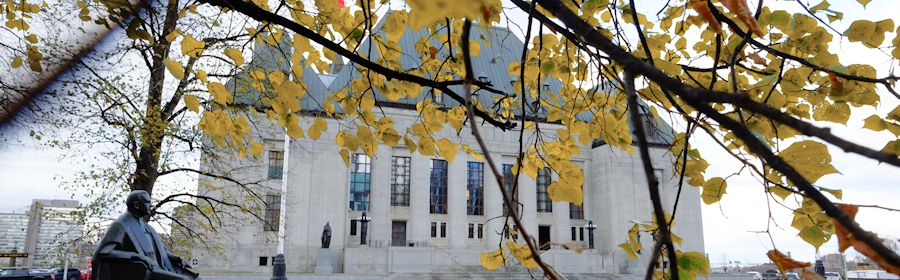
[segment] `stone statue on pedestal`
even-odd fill
[[[127,205],[127,211],[111,224],[93,255],[92,262],[93,279],[99,280],[116,279],[161,280],[187,280],[198,279],[198,273],[194,272],[190,265],[177,256],[169,255],[165,245],[153,228],[148,225],[145,219],[149,218],[151,209],[151,199],[148,192],[140,190],[131,191],[126,201]]]
[[[329,248],[330,246],[331,235],[332,235],[331,231],[330,222],[328,222],[324,227],[321,239],[321,248]]]

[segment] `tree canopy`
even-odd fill
[[[899,78],[872,65],[851,62],[833,47],[846,40],[879,51],[894,69],[900,56],[900,30],[891,19],[847,18],[825,0],[791,2],[730,0],[674,0],[647,5],[633,1],[587,0],[498,0],[314,1],[170,0],[166,1],[76,0],[79,13],[65,17],[102,30],[123,30],[124,36],[78,30],[68,36],[88,39],[50,64],[46,57],[57,50],[42,43],[51,26],[41,14],[53,9],[45,2],[24,0],[2,2],[6,35],[19,41],[1,46],[10,72],[23,75],[0,82],[6,92],[2,122],[26,105],[107,38],[125,41],[141,53],[149,74],[148,89],[140,96],[138,135],[134,142],[133,189],[151,189],[158,174],[159,153],[172,117],[187,112],[198,115],[198,128],[218,145],[250,158],[261,154],[262,144],[253,141],[246,114],[265,116],[281,125],[290,137],[318,139],[325,130],[339,131],[335,140],[346,163],[356,150],[372,156],[380,143],[406,146],[413,152],[452,160],[459,151],[484,155],[489,167],[496,170],[486,146],[472,147],[447,138],[436,139],[433,133],[449,126],[458,131],[471,130],[477,139],[480,123],[523,133],[539,133],[542,122],[562,125],[549,137],[521,140],[515,173],[535,177],[538,169],[546,167],[561,175],[547,188],[552,200],[581,204],[582,171],[570,158],[598,138],[612,146],[642,156],[653,206],[655,225],[629,230],[630,237],[642,230],[657,232],[661,238],[654,246],[647,277],[691,278],[710,270],[703,253],[676,251],[677,238],[668,231],[679,216],[663,211],[648,152],[647,133],[642,125],[629,126],[628,120],[650,115],[680,123],[670,147],[678,175],[688,185],[701,188],[704,204],[717,203],[726,193],[728,178],[705,176],[709,163],[701,154],[708,149],[723,149],[760,180],[773,201],[799,200],[791,226],[800,231],[799,238],[817,247],[836,235],[842,251],[851,246],[894,274],[900,273],[900,257],[853,219],[859,206],[840,203],[840,190],[815,184],[823,176],[840,172],[833,165],[826,145],[895,167],[900,167],[900,107],[866,117],[863,129],[888,132],[895,138],[874,148],[834,135],[828,126],[844,125],[862,108],[896,103],[900,98],[894,85]],[[496,25],[518,28],[526,44],[517,60],[506,67],[517,78],[513,87],[475,79],[471,61],[490,40],[473,36],[472,29]],[[301,106],[301,100],[311,98],[303,78],[305,71],[327,72],[332,62],[345,59],[358,72],[347,86],[315,101],[315,108]],[[527,232],[524,245],[511,241],[481,257],[484,267],[496,270],[510,254],[528,268],[542,268],[548,277],[557,278],[557,273],[542,262]],[[421,120],[409,128],[398,129],[381,108],[376,93],[392,101],[413,99]],[[285,69],[267,72],[244,58],[255,42],[279,49]],[[226,80],[239,71],[249,73],[249,88],[264,93],[260,103],[237,103],[235,93],[248,90],[226,85]],[[397,40],[407,31],[426,34],[415,44],[416,55],[404,53]],[[768,255],[782,270],[807,266],[773,250]],[[699,132],[716,140],[718,147],[693,147],[690,138]],[[640,243],[634,236],[619,246],[631,256]],[[443,95],[455,101],[452,106],[439,106],[426,96]],[[475,91],[493,96],[494,104],[485,104],[471,97]],[[550,79],[560,81],[559,89],[549,93],[543,86]],[[672,260],[668,270],[655,268],[659,257]],[[341,127],[328,127],[324,118],[339,119]],[[300,118],[313,118],[311,127],[300,127]],[[837,30],[833,24],[851,21],[847,30]],[[515,211],[510,211],[513,222],[521,223]],[[529,106],[539,106],[547,112],[539,114]],[[514,207],[504,191],[506,206]]]

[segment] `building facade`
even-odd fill
[[[0,213],[0,253],[20,253],[25,252],[26,231],[28,223],[28,216],[23,213]],[[17,266],[23,262],[18,259],[14,265],[10,258],[0,258],[0,266],[7,266],[8,263],[10,267]]]
[[[259,157],[238,157],[227,153],[201,160],[201,170],[216,174],[224,173],[247,182],[259,182],[256,191],[265,202],[256,214],[266,222],[260,222],[250,215],[235,217],[235,226],[209,233],[208,239],[215,243],[218,249],[196,248],[190,257],[197,260],[197,268],[206,275],[270,274],[272,261],[277,249],[278,215],[285,211],[285,254],[288,273],[313,273],[316,267],[323,227],[330,223],[332,234],[330,251],[335,273],[366,274],[411,272],[482,271],[479,258],[483,251],[496,250],[509,224],[502,217],[505,212],[501,190],[490,168],[482,159],[460,150],[454,160],[412,152],[401,143],[393,148],[381,142],[371,158],[360,151],[349,154],[349,164],[345,164],[334,138],[343,120],[327,119],[328,129],[316,140],[305,138],[291,140],[286,151],[283,130],[268,120],[254,117],[254,141],[265,144],[265,152]],[[571,161],[584,170],[583,205],[550,201],[546,187],[558,174],[542,170],[535,179],[525,175],[519,176],[517,195],[523,222],[528,232],[542,244],[571,242],[587,249],[593,233],[594,248],[578,253],[553,245],[542,248],[542,258],[563,273],[643,273],[649,252],[636,261],[629,261],[617,245],[627,240],[627,230],[636,223],[643,224],[652,222],[652,209],[639,151],[632,154],[613,148],[597,138],[591,145],[583,145]],[[502,85],[510,85],[506,67],[521,51],[524,44],[507,30],[498,28],[473,28],[473,38],[487,38],[492,44],[481,43],[481,55],[473,60],[478,78]],[[668,151],[672,130],[661,121],[645,115],[638,123],[662,132],[652,135],[650,154],[660,186],[663,204],[670,214],[678,192],[678,178],[672,175],[674,158]],[[702,225],[698,189],[687,187],[682,190],[673,232],[684,239],[678,250],[704,252]],[[518,129],[505,131],[484,124],[479,129],[502,175],[509,180],[519,150]],[[303,81],[308,89],[303,108],[315,108],[314,99],[348,86],[358,71],[351,65],[335,65],[336,72],[321,76],[307,67]],[[392,117],[396,131],[404,131],[420,120],[414,105],[421,99],[390,103],[379,97],[380,113]],[[241,197],[244,186],[202,175],[197,193],[217,197]],[[473,148],[476,154],[483,154],[466,126],[460,132],[448,126],[434,135],[435,139],[447,138]],[[273,51],[257,43],[251,65],[273,71],[289,68],[274,62]],[[408,31],[399,41],[406,52],[415,53],[413,44],[423,35]],[[236,101],[252,103],[262,93],[236,92]],[[434,97],[431,101],[446,109],[460,104]],[[649,233],[640,236],[645,252],[652,246],[653,240]],[[542,130],[551,135],[561,125],[541,122]],[[559,89],[559,81],[547,81],[546,88],[552,91]],[[240,74],[228,87],[237,89],[242,83]],[[300,127],[310,127],[312,118],[302,118]],[[522,270],[512,259],[509,270]],[[597,225],[596,230],[587,230],[588,222]],[[286,180],[287,192],[281,194],[281,186]],[[480,95],[482,102],[493,102],[488,97]],[[286,196],[286,204],[280,205],[282,195]],[[371,220],[362,223],[363,214]],[[521,237],[510,235],[521,243]]]
[[[71,256],[72,252],[66,253],[67,249],[74,250],[75,241],[83,236],[84,224],[75,222],[70,213],[76,211],[80,205],[76,200],[60,200],[34,199],[27,215],[28,219],[24,252],[29,253],[29,258],[25,259],[24,267],[47,268],[62,265],[64,256]]]

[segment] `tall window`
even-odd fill
[[[283,171],[283,162],[284,160],[282,151],[269,151],[268,173],[267,178],[270,179],[281,179]]]
[[[431,164],[430,193],[430,213],[437,214],[447,214],[447,184],[448,166],[446,160],[436,159],[432,159]]]
[[[537,208],[537,212],[552,212],[552,202],[547,191],[547,189],[551,182],[551,173],[549,168],[543,168],[538,170],[536,181],[536,190]]]
[[[394,156],[392,159],[392,172],[391,205],[396,206],[409,206],[410,175],[410,157],[402,157]]]
[[[502,167],[503,171],[503,176],[504,190],[509,196],[511,201],[517,201],[517,193],[513,189],[515,181],[515,177],[513,174],[513,165],[509,164],[503,164]],[[505,215],[508,210],[504,200],[503,206]]]
[[[351,210],[358,211],[367,211],[369,208],[369,195],[371,183],[371,160],[366,154],[353,154],[351,158],[350,191],[350,197],[349,206]]]
[[[264,231],[277,231],[279,227],[280,221],[280,210],[281,196],[278,194],[265,194],[265,214],[264,216],[265,220],[264,227]]]
[[[467,215],[483,215],[484,202],[483,199],[483,193],[484,165],[480,162],[468,162],[467,204]]]
[[[573,203],[569,203],[570,213],[570,219],[584,219],[584,214],[583,205],[580,206]]]

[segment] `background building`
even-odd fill
[[[0,253],[18,253],[25,252],[26,235],[26,231],[28,223],[28,216],[23,213],[0,213]],[[17,259],[15,265],[10,262],[13,261],[9,258],[0,258],[0,266],[18,266],[23,263],[23,259]]]
[[[75,252],[77,247],[75,243],[83,236],[84,224],[73,218],[72,212],[77,210],[79,205],[78,201],[72,200],[55,200],[34,199],[27,215],[28,216],[24,252],[31,254],[24,262],[24,267],[45,268],[63,265],[63,256],[69,256],[72,263],[78,263]]]
[[[236,214],[232,226],[224,226],[207,235],[222,251],[214,254],[205,248],[195,248],[191,257],[198,260],[198,268],[204,275],[271,274],[272,257],[276,255],[278,218],[281,211],[286,211],[285,254],[288,273],[309,273],[314,271],[323,225],[330,223],[332,230],[331,250],[335,272],[372,274],[402,272],[483,271],[478,260],[483,251],[496,249],[506,224],[503,219],[490,219],[504,214],[500,188],[483,161],[461,150],[453,160],[411,152],[402,143],[394,148],[380,142],[372,158],[359,151],[349,153],[349,165],[340,157],[335,139],[339,120],[327,119],[329,129],[317,140],[302,138],[291,141],[288,155],[284,154],[283,129],[263,118],[252,118],[255,143],[265,143],[265,154],[256,158],[240,158],[228,152],[201,160],[201,169],[216,174],[224,173],[240,180],[260,183],[254,190],[262,199],[257,214],[266,221],[259,221],[252,216]],[[519,177],[518,195],[525,227],[542,244],[572,242],[587,248],[591,232],[585,228],[589,221],[599,226],[594,232],[595,248],[580,254],[553,246],[546,247],[541,257],[563,273],[644,273],[653,241],[649,233],[641,235],[643,253],[638,261],[629,261],[617,244],[626,241],[629,227],[652,222],[652,208],[639,153],[630,154],[611,147],[600,138],[589,145],[582,145],[572,161],[585,171],[584,204],[580,206],[549,200],[546,187],[556,174],[541,170],[535,180],[525,175]],[[475,76],[504,90],[513,91],[507,65],[521,54],[523,43],[508,30],[500,28],[472,28],[472,42],[480,44],[480,56],[473,58]],[[678,179],[672,175],[674,158],[668,151],[672,130],[665,122],[644,114],[638,122],[650,131],[651,156],[660,184],[662,201],[670,214],[678,191]],[[307,67],[302,78],[308,92],[302,102],[303,109],[312,110],[330,93],[346,88],[359,73],[354,65],[337,63],[330,74],[319,74]],[[672,231],[684,239],[678,250],[704,252],[698,188],[686,187],[680,197],[677,222]],[[419,121],[415,105],[426,98],[444,108],[459,106],[457,102],[436,94],[422,94],[415,100],[407,98],[392,103],[377,93],[379,112],[391,117],[397,131],[403,131]],[[486,125],[479,128],[504,176],[509,179],[518,149],[518,130],[505,131]],[[227,200],[245,197],[246,187],[211,177],[200,176],[198,193]],[[287,72],[290,68],[278,51],[257,42],[250,69]],[[246,72],[227,84],[239,104],[255,104],[265,95],[251,87]],[[419,59],[414,45],[423,35],[407,30],[399,42],[404,51],[403,68],[412,68]],[[481,154],[467,127],[460,133],[448,126],[435,134],[435,139],[448,138],[471,147]],[[358,219],[364,212],[370,218],[366,245],[361,243],[363,224]],[[288,184],[287,205],[280,205],[282,180],[285,176]],[[561,125],[541,122],[543,132],[552,135]],[[558,90],[561,82],[547,79],[544,92]],[[489,108],[494,100],[487,93],[476,97]],[[543,116],[547,111],[535,106],[532,113]],[[302,118],[300,126],[311,126],[311,118]],[[511,270],[522,270],[513,260]],[[366,49],[367,41],[358,49]]]

